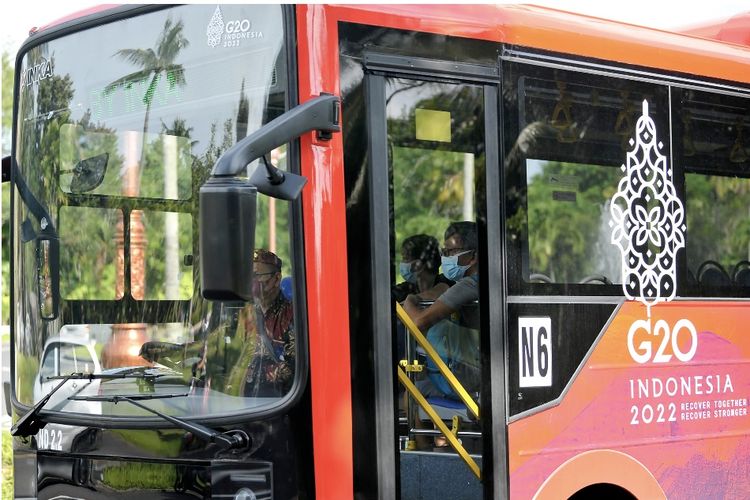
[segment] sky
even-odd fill
[[[727,18],[734,14],[750,10],[750,2],[746,0],[715,0],[695,2],[683,0],[630,0],[624,1],[590,0],[528,0],[524,3],[533,3],[610,19],[663,29],[686,26],[705,21]],[[82,0],[27,0],[21,1],[3,2],[0,12],[0,49],[14,54],[27,35],[30,27],[41,26],[66,15],[102,2]],[[420,3],[454,3],[452,2],[427,2],[416,0]],[[377,0],[371,0],[367,3],[377,3]]]

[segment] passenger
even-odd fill
[[[479,341],[479,326],[478,247],[476,223],[467,221],[451,223],[445,231],[441,261],[443,273],[447,279],[455,280],[455,284],[438,296],[433,304],[425,308],[420,308],[421,294],[410,294],[404,302],[404,309],[440,356],[463,387],[475,400],[478,395],[481,379]],[[426,378],[417,382],[418,389],[427,398],[446,398],[456,400],[460,399],[432,360],[428,358],[426,362]],[[424,449],[428,447],[429,440],[417,438],[417,449]],[[439,436],[433,441],[436,447],[446,446],[445,437]],[[421,428],[424,424],[417,418],[416,427]]]
[[[476,303],[479,298],[477,239],[476,223],[467,221],[450,223],[444,234],[445,246],[441,252],[442,256],[441,261],[443,273],[448,280],[454,280],[455,284],[437,297],[434,303],[426,308],[420,310],[419,303],[428,298],[419,293],[408,295],[403,303],[404,309],[420,330],[425,331],[443,319],[449,319],[454,313],[459,313],[459,323],[470,328],[479,329],[478,310]]]
[[[254,253],[253,262],[254,273],[253,294],[255,299],[254,312],[245,316],[248,322],[255,319],[255,325],[246,324],[245,331],[257,331],[255,352],[247,372],[243,394],[249,397],[282,397],[290,391],[294,376],[296,349],[295,345],[294,316],[292,303],[284,297],[280,287],[282,263],[281,259],[272,252],[257,248]]]
[[[416,234],[405,239],[401,248],[402,261],[400,265],[399,272],[405,281],[395,286],[392,291],[394,300],[402,303],[408,295],[417,294],[424,300],[433,300],[455,283],[438,272],[441,264],[439,243],[434,237],[423,234]]]
[[[448,280],[444,275],[439,273],[440,263],[440,253],[439,244],[436,238],[425,234],[416,234],[405,239],[401,248],[402,261],[400,262],[399,271],[405,281],[394,286],[392,290],[393,301],[403,302],[409,294],[420,294],[420,298],[424,300],[434,300],[452,285],[453,281]],[[397,344],[397,355],[399,360],[405,359],[407,355],[406,350],[406,333],[402,323],[398,321],[396,334]]]

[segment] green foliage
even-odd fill
[[[414,234],[427,234],[436,238],[442,244],[444,231],[451,221],[462,220],[462,207],[464,195],[462,171],[464,153],[435,150],[395,147],[393,151],[394,213],[396,237],[396,248],[400,249],[401,241]]]
[[[58,189],[56,173],[59,169],[60,133],[61,127],[68,123],[70,115],[68,108],[73,95],[73,84],[69,75],[61,76],[57,75],[40,81],[38,94],[35,105],[31,103],[32,93],[24,93],[22,97],[24,111],[28,113],[35,108],[38,114],[48,114],[53,117],[47,121],[39,120],[19,120],[21,139],[18,157],[24,171],[31,173],[25,179],[31,191],[41,198],[47,200],[49,206],[54,206],[58,199]],[[31,63],[42,55],[33,48],[28,55]],[[53,220],[57,215],[52,212]]]
[[[14,68],[7,52],[3,52],[1,57],[2,71],[2,119],[3,141],[2,155],[4,156],[10,152],[6,147],[10,145],[10,141],[6,138],[10,136],[12,127],[12,113],[14,73]]]
[[[91,119],[91,112],[86,112],[78,122],[73,124],[63,123],[60,129],[60,139],[59,160],[61,173],[60,182],[60,188],[65,192],[70,192],[74,178],[73,171],[79,166],[81,161],[106,155],[105,174],[100,186],[95,189],[94,193],[107,194],[121,194],[123,182],[121,173],[124,163],[124,157],[119,154],[119,141],[116,130],[109,128],[99,123],[94,123]]]
[[[13,451],[12,438],[8,430],[2,430],[2,498],[12,499],[14,494],[13,460]]]
[[[27,355],[16,352],[16,368],[17,378],[15,387],[17,392],[16,396],[20,402],[29,405],[34,404],[33,391],[34,380],[38,374],[40,360],[35,355]]]
[[[175,485],[177,478],[177,473],[176,466],[172,464],[166,464],[135,462],[130,462],[125,464],[105,468],[103,472],[102,482],[111,488],[117,490],[126,490],[135,488],[154,489],[162,490],[167,489],[171,490]]]
[[[555,162],[541,162],[541,170],[529,179],[527,196],[529,263],[531,273],[543,273],[557,282],[575,283],[588,276],[596,274],[607,274],[601,266],[601,255],[595,254],[601,239],[608,241],[609,233],[600,234],[603,220],[608,220],[609,214],[605,210],[606,204],[616,190],[622,174],[617,168]]]
[[[184,431],[180,430],[127,430],[113,429],[112,433],[120,436],[123,440],[139,449],[150,452],[155,456],[166,457],[175,457],[179,455],[182,437],[184,436]]]
[[[117,225],[121,224],[122,212],[118,210],[71,206],[60,208],[61,267],[61,296],[67,299],[115,299],[116,261],[115,229]]]
[[[688,240],[687,247],[688,266],[693,273],[697,273],[699,266],[708,259],[719,262],[730,275],[735,265],[741,261],[750,259],[750,180],[744,178],[711,176],[698,174],[686,174]]]

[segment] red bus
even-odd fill
[[[13,422],[16,498],[512,498],[744,498],[750,494],[750,369],[750,305],[750,50],[745,46],[527,6],[465,5],[232,5],[99,7],[40,30],[27,39],[16,59],[12,156],[3,159],[3,178],[12,182],[12,383],[6,386]]]

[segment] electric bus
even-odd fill
[[[750,495],[750,334],[750,47],[703,33],[673,33],[527,5],[102,5],[32,32],[15,61],[12,154],[3,159],[3,181],[11,182],[11,379],[4,389],[12,411],[16,498],[452,499],[475,498],[742,498]],[[416,311],[440,311],[434,322],[418,328],[414,311],[394,295],[423,265],[446,276],[442,288],[414,294]],[[416,234],[430,242],[430,251],[409,257],[403,243]],[[452,241],[455,222],[474,231]],[[447,300],[469,286],[460,305]]]

